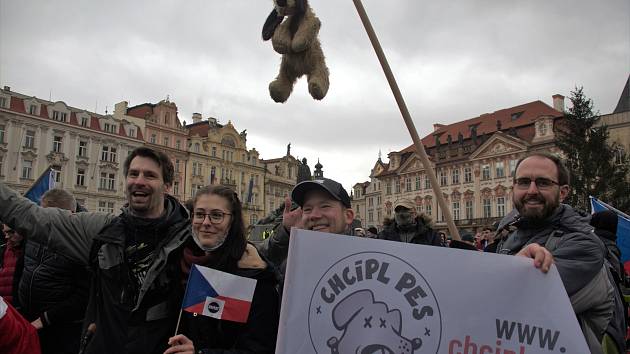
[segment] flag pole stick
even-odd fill
[[[435,175],[423,145],[419,137],[406,105],[393,74],[378,40],[377,36],[372,26],[365,10],[360,0],[353,0],[358,13],[381,65],[388,82],[393,93],[404,121],[411,136],[417,153],[421,161],[430,180],[432,188],[440,208],[444,214],[449,230],[450,234],[454,240],[460,240],[459,233],[455,225]]]
[[[183,310],[184,309],[180,309],[180,313],[179,314],[177,323],[175,331],[175,334],[173,335],[177,335],[179,327],[182,314]]]

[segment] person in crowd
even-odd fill
[[[364,228],[361,228],[359,227],[354,229],[354,235],[360,237],[366,237],[366,232]]]
[[[170,348],[164,354],[183,353],[269,353],[274,354],[279,317],[279,296],[276,289],[277,281],[274,269],[258,252],[254,246],[246,242],[241,202],[234,191],[224,186],[206,186],[197,191],[193,200],[192,227],[193,241],[189,241],[184,249],[181,264],[183,279],[187,278],[193,263],[236,275],[257,280],[247,323],[241,323],[226,321],[204,316],[197,316],[183,311],[179,334],[169,339]]]
[[[369,238],[377,238],[378,236],[378,231],[376,227],[372,226],[366,230],[366,237]]]
[[[62,253],[49,249],[46,245],[27,238],[24,254],[24,270],[19,285],[18,295],[22,307],[21,311],[38,331],[42,353],[59,354],[75,354],[79,351],[82,323],[87,305],[90,280],[89,270],[82,264],[73,260]],[[53,207],[67,210],[73,213],[77,208],[77,204],[72,194],[62,189],[51,189],[44,193],[41,199],[41,205],[45,208]]]
[[[4,243],[0,244],[0,294],[5,300],[16,308],[20,309],[18,293],[18,287],[23,272],[24,256],[24,245],[25,241],[23,235],[10,227],[6,224],[2,224],[2,229],[4,236]]]
[[[40,354],[40,344],[36,329],[25,319],[21,315],[15,308],[0,296],[0,353],[9,354]]]
[[[555,263],[590,349],[594,353],[602,353],[601,343],[605,333],[616,327],[611,315],[617,313],[616,301],[620,301],[610,283],[610,275],[604,265],[604,247],[600,240],[595,236],[587,218],[583,217],[571,207],[561,203],[569,194],[569,176],[568,171],[559,158],[553,155],[537,151],[517,162],[514,178],[513,195],[514,210],[500,222],[499,231],[510,225],[516,229],[498,247],[498,252],[504,254],[515,254],[533,258],[534,264],[546,273],[551,263]]]
[[[441,239],[435,230],[432,229],[429,218],[423,214],[417,215],[414,202],[408,199],[403,198],[395,201],[394,206],[394,218],[386,221],[383,229],[379,234],[379,239],[410,243],[440,246],[442,245]]]
[[[123,165],[128,205],[124,207],[119,215],[90,212],[73,214],[69,211],[57,208],[43,208],[20,196],[0,181],[0,218],[12,228],[36,242],[47,244],[52,251],[61,253],[84,266],[90,266],[93,276],[85,322],[85,338],[91,338],[81,350],[85,353],[163,353],[168,347],[168,339],[174,332],[180,307],[181,289],[175,285],[180,283],[179,261],[183,246],[191,234],[188,212],[176,199],[168,194],[174,178],[174,170],[170,158],[164,153],[145,147],[139,147],[130,152]]]
[[[607,210],[594,213],[591,217],[590,223],[595,229],[594,231],[607,248],[606,257],[616,273],[615,275],[621,280],[625,280],[625,275],[622,262],[621,264],[621,253],[617,245],[617,237],[618,215],[613,211]]]
[[[275,232],[260,245],[260,250],[279,270],[284,276],[288,251],[290,232],[291,227],[337,234],[352,235],[353,231],[351,227],[354,217],[354,212],[351,206],[350,197],[341,184],[331,179],[324,178],[316,180],[309,180],[298,183],[293,189],[290,198],[286,198],[282,221],[282,226],[277,228]],[[291,198],[299,207],[292,210]]]
[[[468,250],[479,251],[478,250],[475,244],[475,236],[471,233],[467,231],[460,231],[460,235],[461,239],[460,241],[456,240],[451,240],[448,247],[452,248]]]

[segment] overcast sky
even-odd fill
[[[314,101],[308,94],[304,77],[299,81],[286,104],[276,104],[268,95],[268,83],[277,75],[280,57],[261,37],[261,27],[272,7],[272,0],[102,1],[45,0],[0,1],[0,85],[10,86],[14,91],[46,99],[61,100],[72,106],[102,113],[124,99],[133,105],[169,98],[178,105],[180,119],[190,123],[193,111],[218,118],[223,124],[231,119],[237,130],[248,129],[248,148],[255,147],[264,159],[283,156],[290,141],[294,157],[307,157],[311,170],[319,157],[325,176],[339,180],[346,188],[366,180],[381,149],[383,157],[412,143],[379,64],[351,0],[311,0],[311,5],[322,22],[320,37],[330,72],[331,87],[324,101]],[[581,86],[601,113],[611,113],[630,72],[630,0],[542,0],[520,1],[480,0],[459,1],[395,0],[363,0],[364,5],[382,45],[421,137],[431,132],[433,123],[451,123],[539,99],[551,106],[553,93],[568,96],[575,85]]]

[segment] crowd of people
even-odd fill
[[[394,214],[381,231],[353,227],[354,215],[350,197],[342,185],[331,179],[306,180],[297,184],[285,201],[285,206],[277,225],[263,243],[256,247],[247,241],[239,195],[227,187],[211,185],[199,189],[186,207],[168,194],[175,173],[170,158],[161,152],[143,147],[134,150],[123,164],[128,202],[118,215],[83,211],[79,212],[73,196],[62,189],[49,190],[43,197],[41,205],[35,205],[0,181],[0,218],[6,242],[0,247],[0,353],[274,353],[291,227],[349,236],[365,237],[439,247],[449,247],[531,258],[535,267],[546,273],[555,263],[591,353],[624,353],[627,311],[619,287],[625,278],[616,241],[616,215],[597,214],[591,218],[562,203],[569,192],[569,175],[561,160],[547,153],[535,153],[519,160],[513,182],[514,210],[496,225],[488,226],[475,235],[462,231],[461,240],[450,240],[447,235],[436,231],[427,217],[418,213],[412,200],[400,199],[394,203]],[[232,322],[180,311],[187,280],[193,264],[257,280],[247,323]]]

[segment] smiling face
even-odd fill
[[[157,218],[161,216],[164,210],[164,199],[167,188],[162,175],[162,170],[156,161],[150,158],[141,156],[135,156],[131,162],[129,168],[126,178],[127,197],[131,211],[138,216],[148,218]]]
[[[536,185],[535,180],[539,178],[558,182],[558,169],[554,162],[545,157],[537,156],[531,156],[522,161],[515,172],[515,180],[523,178],[529,178],[532,182],[527,187],[519,185],[515,183],[513,190],[513,199],[515,208],[519,211],[520,215],[533,220],[541,220],[550,216],[553,212],[566,197],[569,191],[568,185],[562,185],[552,184],[543,188]]]
[[[302,218],[305,228],[309,230],[331,233],[341,234],[345,233],[354,218],[353,209],[345,208],[341,202],[335,199],[329,194],[323,190],[319,189],[315,189],[306,193],[304,200],[304,204],[302,207],[303,214]]]
[[[232,220],[232,212],[229,207],[229,201],[225,198],[216,194],[204,194],[197,197],[193,211],[193,220],[192,229],[198,240],[202,246],[212,249],[223,244],[228,234]]]

